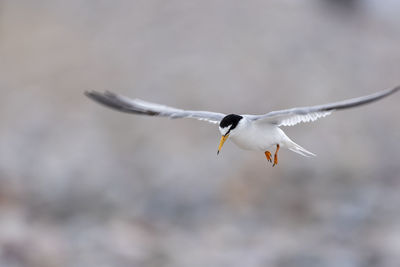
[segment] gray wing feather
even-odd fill
[[[204,120],[213,123],[219,123],[226,114],[204,111],[197,111],[185,110],[179,109],[145,101],[138,99],[131,99],[127,97],[120,95],[115,94],[107,91],[103,93],[95,91],[86,91],[85,95],[91,99],[110,108],[123,112],[141,115],[155,116],[159,116],[173,118],[192,118],[200,120]]]
[[[400,86],[391,89],[385,90],[370,95],[346,100],[327,104],[308,107],[299,107],[285,110],[273,111],[263,115],[247,115],[250,119],[254,120],[258,120],[280,126],[291,126],[297,124],[301,122],[307,122],[314,121],[320,118],[330,115],[333,111],[338,110],[350,108],[370,103],[376,101],[392,94],[400,90]]]

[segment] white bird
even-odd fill
[[[274,167],[278,162],[278,152],[280,148],[286,148],[290,150],[306,157],[315,155],[294,142],[278,127],[285,126],[292,126],[302,122],[310,122],[328,116],[334,111],[354,107],[376,101],[392,94],[400,90],[400,86],[391,89],[385,90],[369,95],[328,104],[306,107],[300,107],[270,112],[262,115],[243,115],[218,113],[206,111],[200,111],[184,110],[153,103],[137,99],[132,99],[106,91],[103,93],[92,91],[85,92],[86,96],[99,103],[122,112],[137,114],[141,115],[158,116],[173,118],[192,118],[209,122],[219,124],[219,130],[222,136],[219,145],[217,155],[228,137],[240,148],[248,150],[263,151],[268,161],[272,163],[272,155],[269,151],[272,147],[276,147],[273,162]]]

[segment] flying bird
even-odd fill
[[[322,105],[303,107],[299,107],[275,111],[260,115],[249,115],[227,114],[205,111],[201,111],[185,110],[158,104],[145,101],[138,99],[133,99],[107,91],[103,93],[95,91],[86,91],[85,95],[91,99],[110,108],[123,112],[142,115],[168,117],[173,119],[180,118],[192,118],[218,124],[221,137],[217,152],[218,155],[225,141],[229,138],[240,148],[248,150],[262,151],[269,162],[273,163],[274,167],[278,162],[278,152],[280,148],[285,148],[307,157],[315,155],[294,142],[288,137],[280,127],[283,126],[292,126],[302,122],[310,122],[328,116],[334,111],[350,108],[370,103],[376,101],[392,94],[400,90],[400,86],[391,89],[385,90],[370,95]],[[275,152],[273,158],[270,150],[275,148]]]

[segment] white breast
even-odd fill
[[[238,126],[235,130],[230,133],[230,139],[238,146],[243,149],[250,150],[266,151],[272,146],[277,144],[281,144],[286,137],[283,131],[276,126],[271,124],[265,123],[259,124],[249,120],[241,120]]]

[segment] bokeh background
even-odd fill
[[[132,116],[106,109],[83,97],[84,90],[107,90],[177,107],[231,113],[263,113],[277,109],[324,103],[368,94],[400,84],[400,2],[395,0],[336,1],[240,0],[165,1],[159,0],[124,1],[0,0],[0,266],[14,267],[35,266],[144,266],[210,266],[345,267],[400,266],[400,94],[395,95],[369,106],[337,113],[317,122],[284,129],[293,140],[319,156],[315,158],[305,158],[288,151],[281,151],[279,166],[272,168],[261,153],[241,151],[228,141],[219,157],[215,152],[220,138],[217,126],[192,120],[173,120]]]

